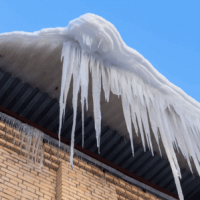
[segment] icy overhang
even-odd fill
[[[79,85],[81,88],[81,102],[78,100],[78,108],[84,110],[83,104],[88,102],[88,110],[87,115],[92,115],[95,120],[95,126],[97,134],[97,145],[99,145],[100,135],[100,127],[101,121],[107,124],[113,129],[129,137],[137,143],[142,143],[145,150],[147,145],[150,150],[160,152],[159,147],[163,148],[162,152],[167,156],[171,165],[181,200],[183,198],[181,193],[178,177],[181,177],[180,170],[176,154],[176,148],[182,153],[187,161],[189,167],[192,172],[191,161],[191,157],[199,173],[199,135],[200,127],[199,122],[200,104],[183,92],[182,90],[171,83],[163,76],[140,54],[136,51],[126,46],[119,34],[113,25],[102,18],[91,14],[87,14],[70,22],[67,28],[44,29],[38,32],[31,33],[17,32],[0,34],[0,65],[2,69],[9,72],[14,76],[16,76],[47,93],[51,96],[59,99],[60,95],[61,119],[66,104],[73,107],[76,114],[76,104],[78,97]],[[73,86],[69,84],[73,75]],[[179,161],[184,162],[179,153]],[[101,84],[104,91],[101,92]],[[62,63],[60,58],[62,54]],[[68,94],[68,87],[70,90]]]

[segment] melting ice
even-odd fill
[[[61,132],[62,124],[65,114],[65,110],[68,92],[70,87],[70,82],[73,76],[73,108],[74,112],[71,139],[71,157],[70,161],[73,168],[74,143],[78,95],[80,89],[81,95],[82,119],[84,123],[84,107],[88,108],[88,96],[89,72],[92,78],[92,92],[97,146],[100,152],[101,122],[100,93],[102,92],[101,85],[102,85],[106,101],[109,101],[109,96],[110,92],[121,97],[123,110],[128,132],[130,137],[132,152],[134,156],[133,135],[133,128],[137,135],[141,134],[144,151],[146,150],[145,137],[147,144],[153,155],[153,149],[150,132],[150,126],[159,146],[159,136],[161,138],[171,166],[179,196],[180,199],[184,199],[182,192],[179,178],[181,178],[180,167],[175,153],[175,149],[179,149],[185,157],[192,172],[191,163],[192,158],[200,176],[199,159],[200,161],[199,142],[200,125],[199,121],[200,107],[199,103],[188,96],[179,88],[170,83],[167,79],[154,69],[152,65],[141,55],[136,51],[126,46],[119,34],[113,25],[101,17],[91,14],[87,14],[70,22],[65,31],[70,38],[67,42],[63,42],[63,46],[61,58],[63,62],[60,102],[60,121],[59,136]],[[84,128],[82,129],[82,138],[84,139]],[[84,146],[84,140],[82,142]]]

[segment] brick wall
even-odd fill
[[[34,169],[29,166],[25,157],[21,155],[19,155],[15,152],[4,147],[0,146],[0,199],[12,199],[10,200],[19,199],[42,199],[55,200],[56,194],[56,171],[52,170],[45,166],[43,168],[41,173],[39,169]]]
[[[140,189],[108,173],[104,173],[100,169],[77,158],[74,158],[74,169],[72,170],[69,160],[69,155],[61,151],[59,153],[59,160],[57,156],[58,152],[50,145],[44,144],[44,159],[42,171],[39,169],[39,165],[35,167],[32,165],[27,163],[26,152],[20,150],[19,142],[17,142],[13,145],[14,136],[13,131],[6,133],[6,128],[4,124],[0,123],[0,196],[0,200],[11,199],[24,199],[61,200],[66,199],[73,200],[77,199],[79,200],[94,199],[121,200],[130,199],[141,200],[145,199],[154,200],[159,199],[149,193],[145,193]]]
[[[69,163],[61,163],[61,164],[57,173],[57,188],[59,188],[59,192],[57,189],[57,200],[66,199],[74,200],[79,199],[84,200],[89,199],[87,200],[98,199],[108,199],[117,200],[118,195],[116,193],[116,187],[113,187],[112,184],[106,183],[106,180],[102,177],[97,176],[90,172],[86,171],[86,170],[76,166],[75,165],[73,171]]]

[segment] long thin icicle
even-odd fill
[[[73,102],[72,100],[73,108],[73,123],[71,135],[71,149],[70,162],[73,169],[73,161],[74,147],[75,129],[76,124],[77,108],[78,94],[80,86],[80,61],[81,57],[79,49],[72,48],[76,51],[75,52],[76,57],[72,58],[74,59],[72,63],[71,64],[73,68]]]
[[[100,154],[100,145],[101,127],[101,117],[100,102],[101,84],[101,78],[100,63],[97,59],[96,61],[92,56],[91,61],[91,63],[90,63],[92,71],[92,84],[93,102],[93,107],[94,113],[95,125],[96,135],[98,151]]]
[[[71,78],[72,73],[72,69],[73,65],[70,65],[71,61],[71,57],[72,59],[73,60],[74,51],[71,56],[71,51],[70,53],[71,48],[71,43],[68,42],[63,44],[63,48],[61,58],[61,62],[64,56],[63,64],[62,79],[61,86],[60,105],[59,128],[58,137],[59,135],[59,143],[60,141],[60,140],[62,124],[65,118],[65,114],[66,102],[69,89]],[[60,143],[59,144],[60,146]]]
[[[88,54],[84,51],[82,51],[81,54],[80,72],[81,76],[80,75],[81,93],[81,99],[82,115],[82,147],[84,147],[84,110],[85,100],[86,102],[86,109],[88,109],[88,91],[89,75],[89,70],[88,72],[89,64],[89,59]]]

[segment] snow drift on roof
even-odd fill
[[[148,148],[153,152],[153,146],[151,140],[150,130],[152,130],[159,147],[159,138],[161,138],[172,169],[180,199],[183,199],[179,178],[181,178],[180,168],[176,157],[175,150],[181,151],[187,161],[192,173],[191,157],[200,176],[200,169],[199,165],[200,157],[199,146],[200,122],[200,104],[190,97],[179,88],[171,83],[162,75],[140,54],[135,50],[129,47],[124,43],[115,27],[110,23],[104,19],[93,14],[86,14],[70,22],[66,28],[44,29],[38,32],[30,33],[19,32],[0,34],[0,41],[10,37],[19,37],[35,39],[38,41],[49,40],[63,45],[61,59],[63,65],[60,100],[60,120],[59,135],[61,131],[69,88],[73,78],[73,102],[74,116],[71,140],[71,163],[73,167],[74,137],[76,123],[76,119],[78,96],[79,90],[81,91],[82,119],[84,122],[84,107],[88,108],[88,96],[89,74],[91,74],[92,80],[93,103],[97,145],[100,152],[101,122],[101,115],[100,100],[101,86],[103,89],[106,101],[109,101],[110,91],[121,99],[125,119],[130,138],[133,156],[134,155],[133,136],[133,132],[141,135],[144,150],[146,149],[145,138],[146,138]],[[82,132],[84,138],[84,126]],[[84,139],[81,143],[84,145]]]

